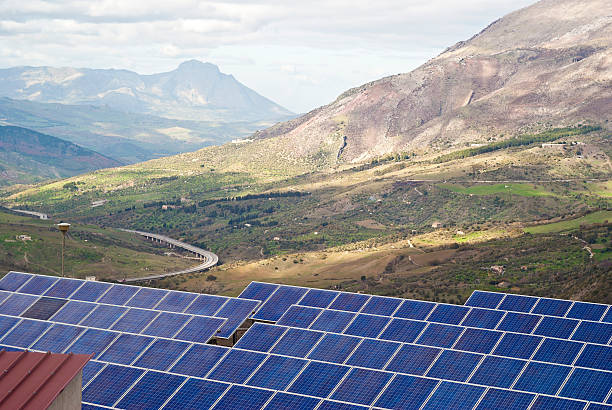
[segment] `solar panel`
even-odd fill
[[[213,408],[216,410],[233,409],[254,410],[261,409],[265,403],[269,400],[273,393],[272,391],[249,387],[236,385],[233,385],[221,398]]]
[[[341,333],[353,319],[357,315],[353,313],[335,310],[324,310],[318,317],[310,327],[311,329],[316,330],[332,332]]]
[[[587,344],[575,364],[577,366],[587,367],[597,369],[612,371],[612,346],[604,346]]]
[[[612,324],[604,323],[582,321],[577,328],[571,338],[573,340],[583,341],[587,342],[603,344],[607,344],[612,336]]]
[[[423,375],[442,351],[440,349],[423,346],[404,344],[386,367],[386,370],[408,374]]]
[[[472,308],[464,320],[462,324],[464,326],[476,327],[479,328],[492,329],[496,328],[498,324],[501,320],[504,315],[503,311],[492,310],[486,309],[476,308]]]
[[[511,333],[507,333],[506,332],[492,354],[524,359],[529,359],[542,341],[542,337]]]
[[[263,363],[248,380],[247,384],[254,386],[259,387],[277,390],[284,390],[290,383],[306,365],[308,361],[302,359],[280,356],[270,356]]]
[[[324,333],[315,331],[290,328],[280,339],[270,352],[272,353],[295,357],[306,357],[318,341],[323,337]]]
[[[492,388],[486,392],[476,409],[527,409],[533,400],[535,396],[532,394],[500,389]]]
[[[190,345],[189,343],[163,339],[157,339],[151,346],[147,348],[139,358],[134,362],[134,366],[163,371],[167,369],[182,355]]]
[[[402,302],[402,299],[390,298],[388,297],[372,296],[366,304],[361,311],[361,313],[365,313],[386,316],[392,316],[392,315]]]
[[[286,393],[278,392],[274,396],[270,402],[265,407],[266,410],[283,410],[287,409],[298,410],[312,410],[317,406],[320,400],[310,397]]]
[[[244,383],[246,380],[261,363],[265,360],[266,356],[265,354],[255,352],[240,350],[231,350],[217,365],[211,372],[208,377],[215,380],[224,381],[232,383]]]
[[[348,357],[359,343],[362,340],[356,337],[334,334],[329,333],[325,335],[319,342],[308,357],[311,359],[339,363],[343,363]]]
[[[364,339],[361,343],[354,351],[346,362],[347,365],[378,369],[384,368],[387,363],[396,351],[400,348],[401,344],[397,343],[371,339]]]
[[[310,362],[290,386],[288,391],[296,393],[318,397],[328,397],[331,392],[349,370],[348,366],[337,365],[328,363],[316,362]]]
[[[124,305],[137,291],[138,293],[139,288],[134,286],[118,285],[114,285],[97,301],[100,303],[104,303],[118,305]]]
[[[425,327],[427,322],[415,321],[407,319],[392,319],[389,324],[380,335],[379,338],[386,340],[402,342],[413,342],[420,334]]]
[[[57,312],[67,301],[66,299],[61,299],[46,297],[41,297],[20,316],[33,319],[47,320]]]
[[[344,331],[344,333],[357,336],[370,337],[375,338],[385,327],[390,320],[388,317],[365,314],[358,314],[355,318]]]
[[[425,401],[437,385],[439,381],[420,377],[401,375],[397,375],[391,382],[380,397],[375,403],[376,406],[394,409],[418,409]]]
[[[554,299],[540,298],[532,312],[532,313],[552,316],[556,316],[563,317],[569,309],[572,304],[572,302],[565,300]]]
[[[498,309],[511,311],[518,312],[530,312],[533,307],[538,300],[538,298],[528,296],[507,294],[500,304]]]
[[[84,387],[93,377],[95,377],[106,364],[104,363],[94,361],[90,359],[84,367],[82,373],[82,383]]]
[[[470,309],[463,306],[453,305],[440,304],[436,306],[427,319],[429,321],[456,325],[460,323],[468,312]]]
[[[427,373],[427,376],[449,380],[458,381],[466,381],[472,372],[481,360],[483,356],[479,354],[446,350],[438,357],[431,368]]]
[[[549,394],[554,395],[560,388],[570,372],[572,367],[536,362],[530,362],[525,369],[516,383],[514,388],[518,390],[523,390],[536,393]]]
[[[224,323],[223,319],[217,318],[211,318],[195,316],[173,337],[176,339],[202,343],[206,343],[215,335],[219,335],[218,331]]]
[[[257,301],[245,299],[229,299],[215,315],[215,317],[223,318],[227,319],[217,334],[217,336],[224,338],[230,337],[235,331],[251,314],[255,310],[259,303]]]
[[[164,407],[166,409],[197,409],[208,408],[213,405],[224,392],[228,389],[229,385],[224,383],[205,380],[193,379],[191,378],[185,383]]]
[[[253,316],[254,319],[276,322],[280,318],[290,306],[297,303],[303,296],[306,292],[306,289],[297,287],[285,286],[281,286],[272,294]]]
[[[322,311],[321,309],[302,306],[294,305],[289,308],[277,322],[277,324],[295,327],[304,328],[308,328],[317,317]]]
[[[152,288],[140,288],[136,294],[130,298],[126,304],[127,306],[150,309],[156,306],[169,292],[165,290]]]
[[[463,328],[456,326],[439,324],[435,323],[430,323],[420,336],[417,341],[420,344],[439,347],[450,348],[455,342],[463,331]]]
[[[494,356],[486,356],[470,379],[470,383],[506,388],[511,387],[514,381],[520,373],[527,363],[526,361]]]
[[[213,367],[230,349],[225,347],[209,345],[193,345],[174,365],[170,370],[173,372],[198,377],[205,377]]]
[[[327,308],[337,296],[339,292],[317,289],[310,289],[305,295],[298,303],[300,305],[314,307],[323,308]]]
[[[108,305],[98,305],[89,315],[80,322],[81,325],[91,327],[107,329],[111,327],[115,321],[116,321],[129,309],[123,307]]]
[[[20,321],[20,319],[14,317],[0,316],[0,335],[3,335],[7,333],[14,325]]]
[[[20,294],[21,293],[36,295],[41,295],[48,290],[48,288],[58,280],[58,277],[42,276],[34,276],[24,285],[19,289]]]
[[[82,400],[91,403],[107,406],[112,406],[139,377],[143,374],[143,370],[134,368],[112,365],[108,365],[96,376],[90,382],[83,391],[82,396]]]
[[[467,306],[480,307],[484,308],[495,309],[499,304],[505,295],[501,293],[488,292],[476,290],[472,294],[468,299],[465,304]]]
[[[324,400],[318,408],[317,410],[364,410],[368,408],[363,406],[358,405],[341,402],[337,402],[329,400]]]
[[[267,352],[280,338],[285,332],[287,328],[279,326],[260,323],[254,323],[252,327],[243,335],[236,345],[236,347],[255,351]]]
[[[161,312],[142,332],[143,334],[162,337],[171,338],[191,319],[191,316],[182,314],[165,312]]]
[[[103,353],[99,358],[99,360],[121,364],[131,364],[154,340],[153,338],[129,334],[121,334]]]
[[[482,329],[467,328],[454,346],[455,349],[481,353],[490,353],[502,335],[502,332],[500,332]]]
[[[571,365],[582,348],[584,344],[582,343],[556,339],[545,339],[533,357],[533,360],[562,364]]]
[[[95,304],[83,302],[75,301],[68,301],[55,315],[50,318],[52,320],[58,322],[70,324],[77,324],[83,320],[96,306]]]
[[[111,327],[112,330],[136,333],[139,333],[160,313],[155,311],[141,309],[131,308]]]
[[[583,409],[587,403],[573,400],[563,399],[558,397],[544,396],[538,396],[535,401],[529,409],[536,410],[544,409],[567,410],[579,410]]]
[[[22,313],[38,299],[36,296],[27,295],[23,294],[14,294],[4,300],[0,306],[0,314],[4,314],[9,315],[18,316]]]
[[[370,295],[359,294],[353,293],[340,293],[334,300],[329,307],[331,309],[343,310],[345,311],[356,312],[360,310],[366,303],[369,299]]]
[[[594,321],[599,321],[605,313],[607,306],[605,305],[591,303],[581,302],[576,301],[572,306],[568,313],[567,313],[566,317],[571,318]]]
[[[0,281],[0,290],[15,291],[21,287],[24,283],[33,277],[33,275],[25,273],[15,272],[11,271],[4,276]]]
[[[612,373],[587,369],[578,368],[574,368],[574,370],[565,384],[560,393],[561,396],[578,399],[589,400],[599,402],[604,402],[612,386]]]
[[[61,298],[67,298],[77,289],[83,284],[83,281],[65,278],[61,278],[43,294],[45,296]]]
[[[49,351],[57,353],[62,352],[86,329],[83,328],[69,325],[59,324],[53,324],[32,347],[32,350]]]
[[[241,293],[238,297],[248,299],[255,300],[264,301],[281,285],[267,283],[257,282],[251,282]]]
[[[541,319],[541,316],[522,313],[508,312],[497,327],[498,330],[521,333],[531,333]]]
[[[346,377],[335,390],[331,397],[333,399],[367,405],[370,405],[376,398],[393,375],[392,373],[363,369],[355,368],[350,371]]]
[[[407,319],[424,320],[428,316],[431,311],[436,305],[435,303],[412,300],[405,300],[400,306],[394,314],[395,317],[403,318]]]
[[[544,336],[564,339],[568,339],[571,335],[579,322],[578,320],[558,318],[559,317],[544,317],[533,333]]]
[[[0,291],[0,303],[1,303],[11,295],[11,293],[6,291]]]
[[[0,340],[1,343],[14,346],[26,348],[33,344],[51,324],[46,322],[25,319],[18,324]]]
[[[230,299],[225,297],[209,295],[200,295],[185,309],[184,313],[194,314],[206,316],[214,316],[225,303]]]
[[[602,319],[603,322],[612,323],[612,309],[609,305],[606,313]]]
[[[148,371],[127,393],[116,405],[118,408],[160,408],[172,394],[184,381],[185,377],[152,371]]]
[[[180,313],[184,311],[196,298],[197,294],[182,292],[170,291],[166,295],[159,303],[155,308],[161,310]]]
[[[70,299],[77,300],[93,302],[100,298],[112,285],[107,283],[94,281],[85,281],[82,286],[77,289],[70,297]]]
[[[485,391],[484,387],[452,382],[442,382],[437,388],[424,407],[424,410],[442,410],[451,408],[455,410],[471,410]]]
[[[85,354],[93,354],[95,359],[119,334],[117,333],[103,330],[93,329],[87,329],[74,343],[67,348],[66,353]]]

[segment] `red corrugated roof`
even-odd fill
[[[0,398],[0,409],[46,409],[68,384],[81,370],[92,356],[90,355],[43,353],[26,351],[12,352],[0,350]]]

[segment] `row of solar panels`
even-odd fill
[[[148,330],[157,329],[161,324],[165,324],[164,334],[153,334],[166,337],[172,337],[172,330],[179,331],[183,325],[190,327],[202,325],[204,329],[212,327],[222,319],[222,323],[215,331],[214,336],[228,339],[244,321],[258,307],[259,301],[125,285],[14,272],[10,272],[0,281],[0,302],[8,296],[1,290],[12,291],[31,296],[13,297],[8,301],[0,305],[0,314],[21,315],[20,309],[35,305],[38,312],[32,312],[33,316],[28,317],[47,319],[53,317],[54,321],[139,333],[150,323],[155,322]],[[200,341],[206,336],[202,335],[199,339],[193,341]]]

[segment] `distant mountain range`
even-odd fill
[[[118,166],[122,164],[115,160],[67,141],[19,127],[7,126],[0,126],[0,186],[18,183],[30,183],[50,178],[64,178],[99,169]]]

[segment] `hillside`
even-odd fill
[[[0,126],[0,186],[18,183],[28,183],[51,178],[64,178],[103,168],[109,168],[121,165],[118,161],[61,139],[23,128],[8,126]]]

